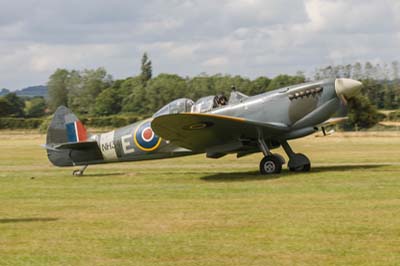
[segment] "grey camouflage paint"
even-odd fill
[[[272,135],[265,132],[266,141],[272,149],[278,147],[280,141],[306,136],[316,131],[315,126],[329,119],[340,107],[340,98],[336,95],[334,80],[324,80],[322,81],[314,82],[291,86],[243,99],[239,102],[214,109],[207,113],[243,118],[254,121],[279,123],[290,127],[290,131],[285,133]],[[135,142],[134,137],[136,131],[145,121],[141,121],[103,134],[93,135],[89,138],[96,141],[98,145],[91,148],[79,150],[65,150],[49,149],[53,144],[65,142],[64,123],[77,120],[76,116],[66,109],[56,114],[49,129],[47,140],[48,155],[51,162],[56,165],[61,166],[84,165],[114,162],[133,161],[168,158],[195,154],[191,151],[177,146],[162,139],[156,149],[150,151],[144,150]],[[254,152],[260,150],[256,146]],[[236,152],[240,154],[240,149]]]

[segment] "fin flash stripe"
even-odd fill
[[[81,122],[82,121],[77,121],[70,123],[66,124],[67,136],[68,142],[79,142],[86,141],[87,139],[87,134],[86,130]]]

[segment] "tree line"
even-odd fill
[[[141,64],[141,71],[139,75],[120,80],[112,80],[103,68],[80,71],[59,69],[51,75],[48,83],[49,93],[49,106],[53,111],[60,105],[66,105],[79,114],[100,115],[109,115],[121,113],[152,114],[167,103],[175,99],[183,97],[190,98],[194,100],[204,96],[218,94],[229,94],[233,85],[246,94],[253,95],[288,85],[305,82],[305,76],[297,76],[281,75],[271,80],[266,77],[260,77],[253,80],[239,76],[221,75],[220,74],[211,76],[204,74],[192,78],[171,74],[161,74],[155,77],[152,76],[152,63],[144,53]]]
[[[219,74],[210,76],[204,74],[194,77],[183,77],[173,74],[161,74],[156,77],[152,78],[152,63],[144,53],[141,64],[141,71],[139,75],[120,80],[113,80],[103,68],[82,71],[59,69],[51,76],[48,83],[50,99],[49,104],[51,110],[62,104],[69,106],[72,110],[80,114],[105,115],[124,113],[151,114],[167,103],[177,98],[186,97],[195,100],[203,96],[217,94],[229,94],[232,84],[245,94],[252,95],[303,82],[310,81],[301,71],[294,75],[280,75],[272,79],[264,76],[252,80],[248,78],[240,76],[223,75]],[[367,99],[361,100],[369,102],[378,109],[397,109],[400,105],[400,83],[399,64],[396,60],[390,66],[370,63],[362,64],[330,66],[315,70],[313,80],[341,77],[350,78],[362,81],[364,85],[362,93]]]
[[[139,74],[125,79],[114,80],[110,74],[103,68],[88,70],[76,70],[58,69],[50,76],[47,84],[49,97],[46,102],[43,98],[21,99],[12,93],[0,98],[0,116],[35,117],[54,112],[58,106],[63,105],[67,106],[79,115],[96,116],[106,116],[126,113],[149,116],[172,100],[183,97],[190,98],[194,100],[207,95],[224,94],[228,96],[233,85],[244,94],[253,95],[283,87],[308,81],[328,78],[343,77],[361,80],[364,84],[362,94],[349,101],[350,113],[349,111],[350,123],[357,123],[360,128],[372,126],[380,119],[376,109],[397,109],[400,105],[399,63],[397,61],[387,65],[373,64],[369,62],[364,64],[358,63],[346,65],[330,66],[315,70],[313,77],[306,78],[301,71],[294,75],[279,75],[273,79],[263,76],[253,79],[240,76],[223,75],[219,74],[213,75],[202,74],[194,77],[183,77],[173,74],[163,74],[153,77],[152,63],[146,52],[142,57]]]
[[[362,94],[367,97],[376,108],[381,109],[398,109],[400,106],[400,78],[399,61],[394,61],[390,64],[374,64],[367,62],[363,65],[358,62],[353,64],[333,66],[317,69],[314,75],[314,79],[317,80],[325,78],[332,78],[339,77],[350,78],[362,81],[363,85]]]
[[[31,98],[27,97],[20,97],[15,94],[17,93],[11,93],[0,97],[0,117],[26,117],[24,118],[41,117],[46,114],[47,104],[46,100],[42,97],[35,97]]]

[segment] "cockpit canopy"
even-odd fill
[[[194,102],[190,99],[185,98],[181,98],[171,102],[163,107],[152,116],[155,117],[162,115],[171,114],[183,113],[186,112],[191,112]]]
[[[236,91],[232,91],[228,102],[227,98],[222,95],[216,96],[214,95],[203,97],[198,100],[194,103],[191,99],[185,98],[181,98],[173,101],[163,107],[152,116],[154,117],[169,114],[174,114],[187,112],[198,113],[204,113],[212,110],[216,108],[224,106],[228,104],[234,104],[239,103],[243,101],[249,97],[244,94]]]
[[[197,100],[192,109],[192,112],[197,113],[203,113],[211,110],[215,108],[216,107],[215,98],[217,96],[205,96],[207,97],[203,97],[198,100]]]

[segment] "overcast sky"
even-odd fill
[[[184,76],[194,76],[204,72],[210,74],[221,73],[238,74],[252,78],[262,75],[271,76],[281,73],[293,74],[299,69],[310,73],[314,68],[335,64],[352,63],[356,61],[391,62],[400,58],[400,0],[236,0],[148,0],[144,1],[126,0],[20,0],[9,1],[0,0],[0,88],[16,89],[32,85],[45,84],[49,76],[57,68],[79,69],[103,67],[115,78],[125,78],[139,73],[141,55],[147,51],[153,63],[154,74],[163,73],[174,73]]]

